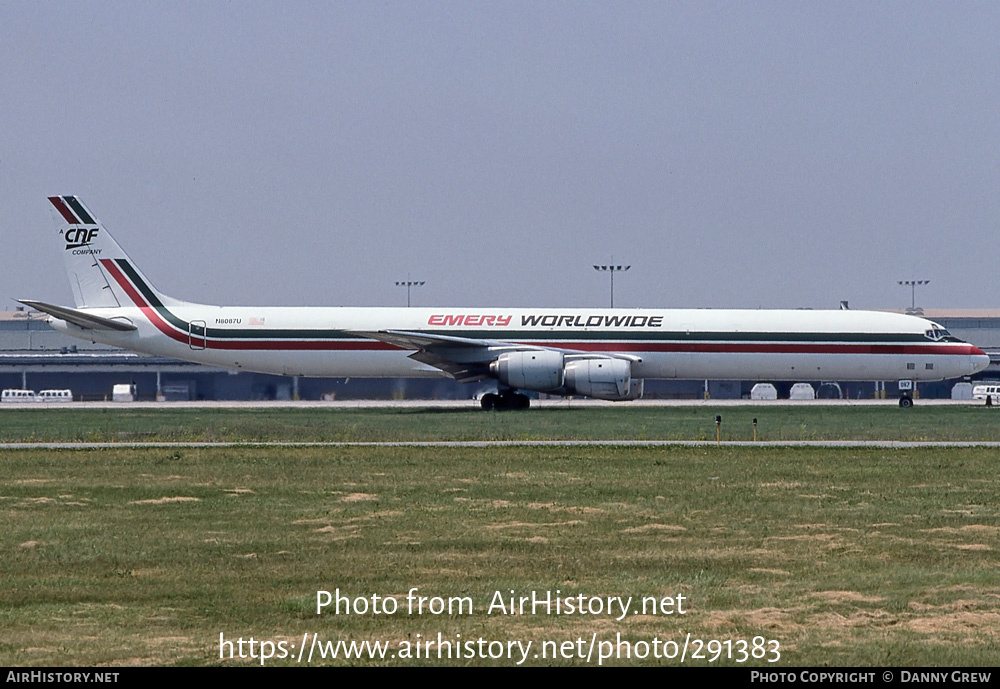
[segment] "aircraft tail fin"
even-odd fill
[[[64,258],[76,305],[80,308],[132,306],[155,303],[166,305],[181,303],[158,292],[142,274],[101,222],[74,196],[53,196],[48,198],[53,207],[61,240],[64,245]]]

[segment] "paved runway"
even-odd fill
[[[171,409],[194,408],[206,409],[219,408],[377,408],[479,408],[479,401],[471,400],[394,400],[282,401],[203,401],[181,402],[112,402],[106,401],[61,403],[47,402],[4,402],[2,409],[31,408],[60,409],[69,408]],[[531,399],[531,408],[563,408],[612,407],[624,409],[630,407],[701,407],[758,406],[763,408],[787,406],[804,407],[829,406],[898,406],[898,399],[830,400],[749,400],[745,399],[677,400],[646,399],[624,402],[616,402],[588,399]],[[944,405],[984,406],[983,400],[918,399],[914,401],[914,406]]]
[[[870,440],[784,441],[730,441],[660,440],[511,440],[507,441],[467,441],[305,442],[158,442],[84,443],[75,442],[0,443],[0,450],[37,449],[57,449],[66,450],[175,448],[247,448],[348,447],[430,447],[453,448],[530,447],[568,447],[572,446],[647,447],[693,446],[758,447],[873,448],[903,449],[924,448],[968,448],[972,447],[993,448],[1000,447],[1000,441],[892,441]]]

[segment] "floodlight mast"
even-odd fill
[[[405,286],[407,290],[407,307],[411,307],[411,287],[416,286],[423,286],[425,283],[425,281],[415,281],[408,280],[404,281],[395,281],[396,286]]]
[[[900,280],[902,281],[897,281],[900,286],[911,286],[911,311],[915,311],[915,287],[929,284],[930,280]]]
[[[622,272],[630,269],[632,265],[593,265],[594,269],[598,271],[606,271],[610,273],[611,301],[610,306],[614,309],[614,276],[615,272]]]

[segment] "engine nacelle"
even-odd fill
[[[491,363],[490,370],[500,381],[511,388],[544,392],[562,388],[564,381],[564,357],[562,353],[550,351],[526,351],[505,353],[500,355],[497,360]]]
[[[631,363],[625,359],[597,358],[570,361],[565,368],[565,384],[567,389],[575,393],[598,399],[617,401],[637,399],[643,395],[643,379],[631,380]]]

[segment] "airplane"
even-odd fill
[[[232,369],[290,376],[339,377],[449,377],[464,382],[495,380],[498,391],[481,396],[483,410],[522,409],[530,405],[525,391],[621,401],[641,398],[645,379],[793,381],[900,381],[900,407],[911,407],[913,382],[967,377],[986,368],[990,359],[983,351],[956,338],[938,324],[918,317],[885,312],[842,310],[717,310],[713,309],[277,307],[203,305],[176,300],[156,290],[94,214],[75,196],[50,196],[76,308],[25,299],[19,302],[48,314],[50,326],[69,335],[138,352]]]

